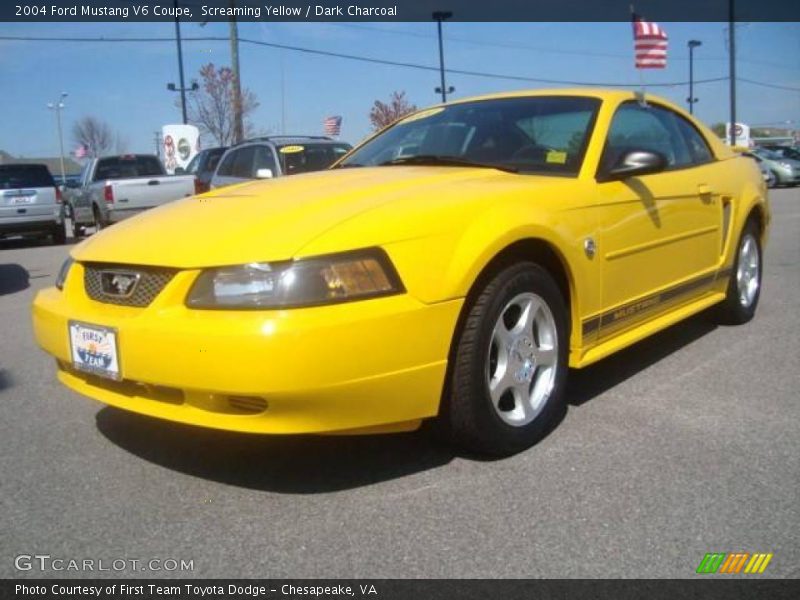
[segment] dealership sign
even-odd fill
[[[174,124],[162,126],[162,139],[163,161],[167,173],[174,174],[176,168],[186,168],[188,164],[199,151],[199,129],[192,125]]]

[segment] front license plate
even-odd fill
[[[69,321],[69,336],[72,362],[74,367],[78,370],[117,380],[121,379],[117,338],[117,331],[112,328],[78,322]]]

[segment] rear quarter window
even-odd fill
[[[42,165],[6,165],[0,167],[0,189],[38,188],[49,187],[55,187],[55,183],[52,176],[46,166]]]

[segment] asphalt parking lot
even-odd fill
[[[486,461],[455,455],[423,433],[358,438],[268,438],[202,430],[143,418],[112,409],[73,393],[56,382],[53,363],[34,343],[28,311],[36,291],[51,284],[68,249],[11,240],[0,242],[0,511],[0,577],[98,576],[105,572],[17,571],[13,559],[20,554],[46,554],[60,559],[193,560],[192,572],[120,572],[128,576],[265,577],[692,577],[705,552],[774,552],[765,576],[800,577],[800,187],[771,192],[774,220],[766,257],[762,299],[755,321],[742,327],[716,327],[701,314],[582,372],[571,374],[569,414],[557,429],[533,449],[507,460]]]

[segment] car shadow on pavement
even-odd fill
[[[21,291],[28,288],[30,284],[29,281],[30,277],[29,272],[19,264],[13,263],[11,264],[0,264],[0,295],[10,294]]]
[[[570,371],[566,392],[569,404],[574,407],[582,405],[640,372],[709,333],[718,327],[706,311],[651,336],[584,369]]]
[[[197,477],[246,488],[289,494],[316,494],[361,487],[444,466],[457,456],[473,460],[494,460],[483,457],[466,455],[438,440],[432,427],[424,427],[418,432],[398,434],[362,436],[260,436],[193,427],[147,417],[106,406],[96,414],[96,424],[102,435],[119,447],[149,462]],[[570,406],[579,406],[712,331],[716,326],[700,315],[653,336],[584,370],[571,372],[566,392]],[[546,435],[559,428],[556,422]]]
[[[106,406],[96,414],[96,423],[99,431],[114,444],[139,457],[164,467],[209,480],[257,490],[291,494],[317,494],[361,487],[444,466],[455,457],[454,451],[437,442],[427,430],[410,433],[362,436],[267,436],[213,430],[188,426],[138,415]]]

